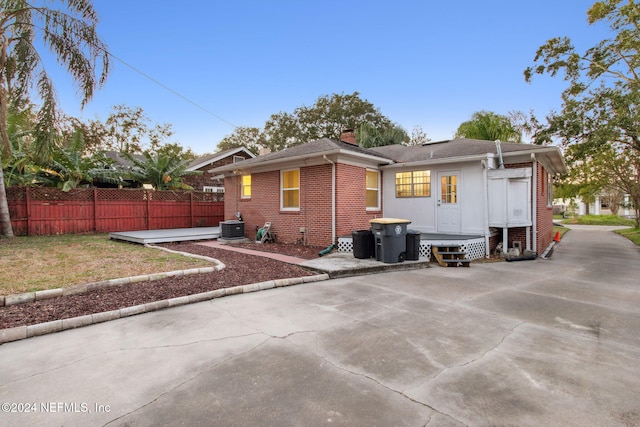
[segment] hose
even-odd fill
[[[319,252],[318,256],[321,257],[329,253],[334,249],[335,245],[333,244],[331,244],[331,245],[324,249]]]

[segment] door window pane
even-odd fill
[[[457,203],[457,176],[453,175],[454,176],[441,176],[441,203],[453,204]]]

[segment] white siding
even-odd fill
[[[458,193],[461,211],[461,222],[460,233],[465,234],[484,234],[485,212],[484,198],[485,194],[483,180],[483,170],[481,164],[477,162],[472,164],[449,164],[445,166],[433,167],[391,168],[384,170],[383,177],[383,208],[385,217],[402,218],[412,221],[408,228],[425,232],[437,233],[436,218],[437,198],[439,182],[437,182],[438,171],[459,171]],[[431,170],[431,197],[404,198],[396,198],[395,187],[395,173],[413,170]]]

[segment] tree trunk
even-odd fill
[[[4,85],[4,81],[2,78],[0,81],[0,234],[9,237],[14,237],[11,222],[7,199],[2,166],[2,157],[3,153],[9,153],[11,147],[7,130],[7,93]],[[0,54],[0,66],[4,69],[6,54],[6,44],[4,44],[4,48]]]
[[[15,237],[12,229],[10,216],[6,194],[3,172],[1,164],[1,154],[0,157],[0,228],[1,234],[7,237]]]

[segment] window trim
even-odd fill
[[[283,211],[295,212],[300,211],[301,190],[300,187],[300,168],[295,168],[291,169],[284,169],[280,171],[280,210]],[[298,191],[298,207],[284,207],[284,195],[285,191]],[[297,187],[285,188],[284,185],[284,177],[285,173],[294,171],[298,171],[298,180]]]
[[[545,170],[546,175],[546,184],[547,186],[546,191],[547,203],[547,207],[553,207],[553,199],[554,195],[553,182],[553,175],[549,173]]]
[[[367,168],[365,172],[365,203],[366,211],[381,211],[381,175],[380,170]],[[367,181],[366,176],[368,172],[372,172],[376,173],[377,179],[377,188],[367,187]],[[375,207],[371,206],[367,206],[367,192],[376,190],[376,201],[377,205]]]

